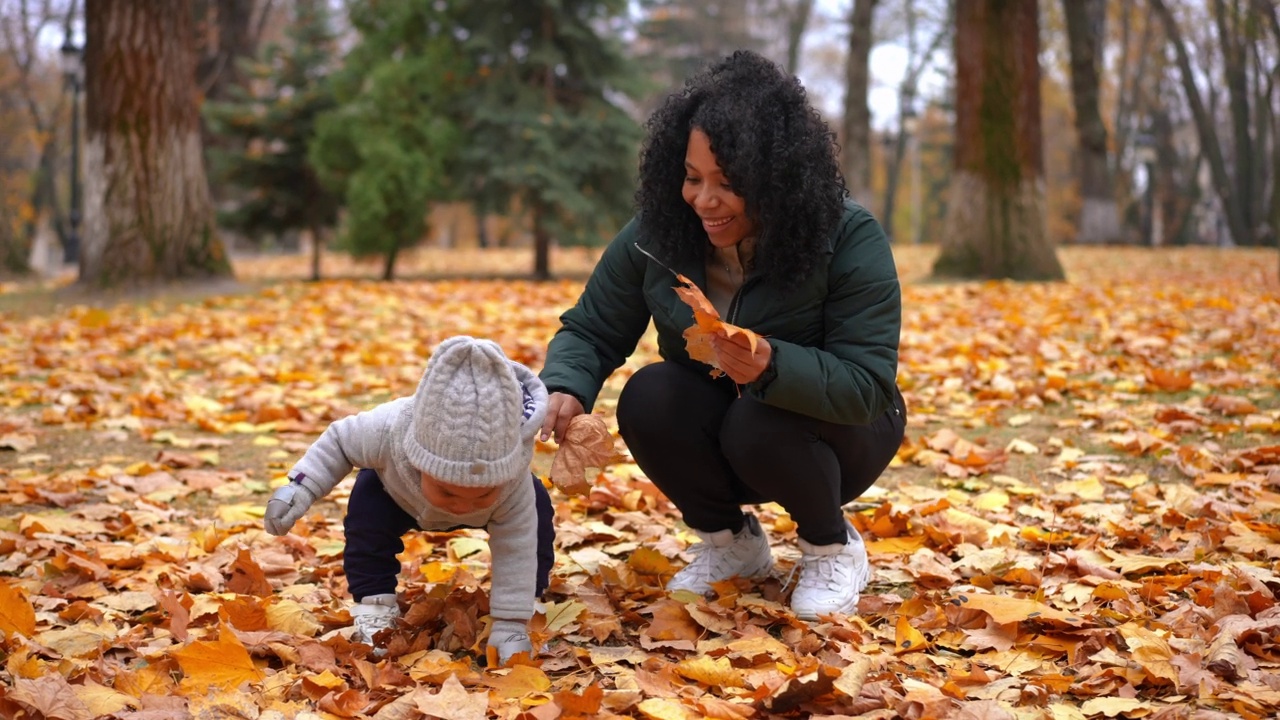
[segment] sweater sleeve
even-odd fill
[[[537,565],[537,515],[532,485],[527,476],[515,481],[519,485],[495,510],[487,526],[492,563],[491,572],[490,612],[493,618],[526,622],[532,617],[534,611]]]
[[[382,405],[372,410],[345,417],[332,423],[311,446],[288,474],[291,480],[307,485],[318,498],[328,494],[355,467],[385,467],[391,459],[391,426],[410,398],[402,398]]]
[[[540,375],[549,392],[565,392],[579,398],[587,412],[591,411],[601,387],[610,374],[619,367],[634,350],[649,323],[650,316],[643,289],[646,261],[634,246],[636,239],[636,221],[632,220],[619,233],[606,249],[574,306],[561,315],[561,327],[549,343],[545,363]]]
[[[868,212],[859,209],[842,228],[830,269],[828,295],[824,304],[825,335],[822,347],[807,347],[770,338],[773,351],[771,369],[763,380],[746,387],[749,393],[766,403],[838,424],[870,424],[894,403],[901,325],[901,290],[891,249],[882,228]]]

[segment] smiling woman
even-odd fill
[[[836,158],[833,134],[810,103],[800,82],[754,52],[737,52],[694,76],[649,118],[636,198],[639,212],[607,248],[576,306],[562,316],[562,326],[550,343],[541,377],[550,393],[543,435],[563,440],[569,420],[591,408],[605,379],[623,363],[653,320],[662,361],[643,367],[628,380],[617,402],[618,429],[641,469],[683,513],[684,520],[702,539],[694,560],[671,579],[667,589],[707,593],[721,581],[767,575],[773,566],[769,543],[757,519],[740,506],[776,501],[795,519],[802,554],[791,606],[801,619],[854,611],[871,574],[863,542],[840,508],[866,491],[892,459],[903,437],[905,410],[896,382],[901,306],[898,277],[883,230],[867,211],[849,200]],[[725,320],[767,339],[753,346],[746,334],[712,340],[716,369],[689,357],[683,333],[693,322],[691,310],[678,298],[671,269],[695,283]]]

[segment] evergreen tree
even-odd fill
[[[630,214],[640,127],[620,105],[636,83],[617,34],[627,9],[625,0],[529,0],[505,3],[498,13],[487,3],[458,3],[451,11],[458,26],[452,35],[475,68],[476,81],[458,105],[467,140],[460,159],[458,185],[469,190],[481,209],[503,211],[517,205],[529,213],[535,241],[534,277],[549,278],[549,250],[552,238],[564,243],[599,243],[617,231]]]
[[[310,155],[328,186],[344,196],[347,212],[340,239],[341,246],[357,257],[384,256],[383,279],[393,279],[397,253],[424,238],[430,203],[448,198],[448,168],[458,152],[455,104],[466,82],[465,61],[456,51],[444,5],[430,2],[379,3],[372,0],[359,0],[349,5],[350,19],[362,40],[345,59],[343,70],[334,77],[338,107],[319,118],[316,141]]]
[[[766,41],[752,32],[760,0],[639,0],[637,4],[641,14],[637,27],[637,40],[634,53],[647,76],[654,80],[641,105],[646,114],[656,107],[665,95],[680,88],[684,80],[709,64],[739,49],[759,49]]]
[[[266,88],[255,94],[237,87],[232,90],[234,101],[207,104],[205,113],[215,134],[240,141],[231,144],[244,149],[236,153],[215,153],[212,159],[217,177],[242,191],[234,209],[219,214],[219,221],[226,227],[251,237],[266,235],[279,237],[292,230],[309,229],[313,243],[311,279],[320,278],[320,258],[325,230],[336,224],[339,198],[322,184],[308,156],[319,116],[337,105],[326,77],[332,64],[334,37],[325,0],[297,0],[287,34],[288,46],[270,45],[261,61],[247,68],[250,81],[246,86]]]

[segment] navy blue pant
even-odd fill
[[[838,425],[771,406],[746,396],[738,397],[732,381],[710,379],[706,372],[672,362],[659,362],[641,368],[626,382],[617,404],[618,429],[638,465],[659,489],[680,509],[687,525],[710,533],[725,529],[737,532],[743,525],[742,505],[774,501],[786,509],[797,524],[797,535],[815,545],[842,543],[848,538],[841,506],[862,495],[875,482],[893,458],[904,437],[905,407],[899,392],[895,391],[894,406],[868,425]]]
[[[420,529],[415,519],[398,505],[386,491],[377,472],[371,469],[361,469],[358,474],[349,501],[344,524],[346,543],[344,553],[344,570],[352,597],[357,603],[366,596],[395,593],[401,564],[396,556],[404,550],[402,537],[407,531]],[[549,584],[549,575],[554,562],[554,512],[548,492],[537,477],[529,473],[535,489],[535,502],[538,520],[536,596],[540,597]]]

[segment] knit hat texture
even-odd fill
[[[413,399],[410,422],[403,443],[407,458],[413,466],[442,482],[463,487],[492,487],[502,485],[517,478],[526,479],[533,453],[534,431],[523,427],[523,390],[511,363],[494,341],[458,336],[444,341],[431,356]]]

